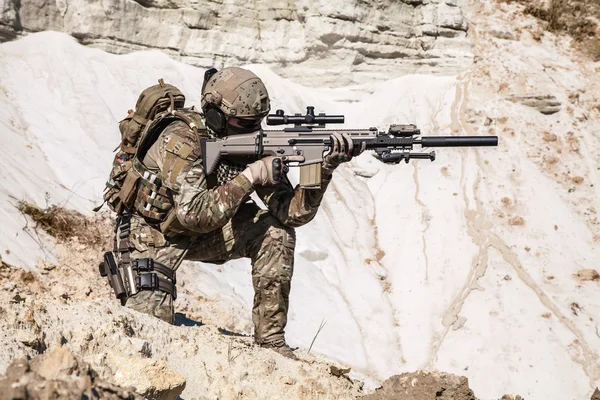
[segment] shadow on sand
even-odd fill
[[[176,313],[175,316],[175,321],[174,325],[179,326],[186,326],[190,327],[197,326],[201,326],[205,325],[201,321],[197,321],[187,318],[185,314],[181,313]]]

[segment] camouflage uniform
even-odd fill
[[[294,260],[295,235],[294,228],[305,224],[314,218],[331,177],[324,177],[321,190],[293,188],[285,181],[269,187],[255,187],[240,173],[232,181],[208,190],[198,142],[185,123],[178,121],[169,125],[161,134],[144,159],[145,166],[155,172],[162,181],[173,193],[175,234],[161,232],[146,223],[143,218],[136,216],[132,217],[130,241],[133,247],[131,255],[133,259],[150,257],[176,270],[183,260],[223,263],[228,260],[247,257],[252,261],[252,279],[255,293],[252,317],[255,327],[255,341],[260,344],[275,342],[284,338]],[[173,324],[173,301],[171,295],[160,291],[142,291],[127,300],[127,306],[156,316]],[[261,209],[248,198],[254,189],[269,209]],[[182,147],[188,150],[176,154]]]

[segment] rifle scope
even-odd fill
[[[292,116],[290,115],[285,115],[284,111],[280,109],[274,114],[269,114],[267,117],[267,125],[281,125],[292,124],[296,125],[309,124],[315,124],[322,125],[335,123],[339,124],[344,122],[344,115],[327,115],[322,113],[315,115],[313,106],[307,106],[307,115],[296,114]]]

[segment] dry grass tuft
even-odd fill
[[[95,219],[86,217],[79,212],[54,205],[43,209],[26,201],[20,201],[17,208],[24,214],[28,215],[36,224],[36,228],[40,227],[49,234],[59,240],[66,241],[72,239],[77,238],[80,243],[91,245],[98,245],[103,243],[103,236]]]

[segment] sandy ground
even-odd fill
[[[162,393],[185,382],[184,398],[325,398],[329,399],[354,398],[361,393],[362,382],[332,375],[329,364],[302,350],[296,352],[303,361],[297,362],[285,358],[271,351],[257,348],[250,337],[228,331],[223,327],[207,325],[178,312],[176,325],[172,326],[147,315],[135,312],[119,305],[110,292],[107,283],[97,277],[97,263],[102,253],[102,248],[81,245],[76,239],[66,243],[57,244],[58,263],[44,263],[39,265],[40,274],[28,272],[2,264],[0,272],[0,312],[2,316],[0,324],[0,370],[5,370],[12,359],[20,357],[32,357],[56,346],[65,346],[91,364],[102,378],[119,385],[136,387],[141,394]],[[202,298],[187,301],[187,308],[191,310],[203,309]],[[109,225],[109,220],[100,220],[100,224]]]

